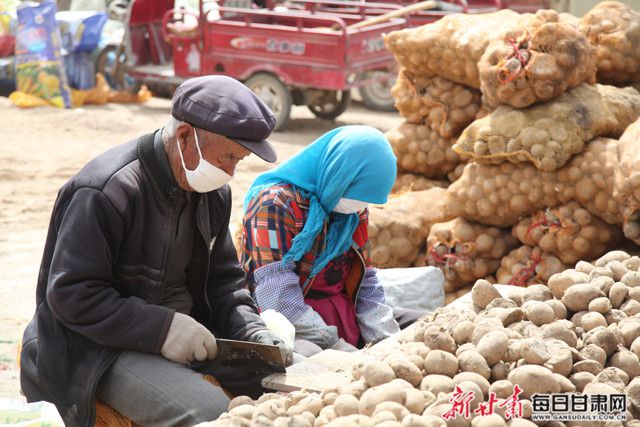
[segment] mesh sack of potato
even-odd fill
[[[622,224],[622,218],[619,212],[619,203],[612,198],[615,175],[618,141],[604,138],[597,138],[589,143],[583,152],[572,159],[562,168],[553,172],[544,172],[529,164],[516,165],[512,163],[504,163],[500,165],[488,165],[473,163],[466,165],[460,178],[448,187],[447,194],[446,208],[455,217],[463,217],[471,221],[501,227],[513,226],[518,220],[532,215],[537,211],[575,200],[587,209],[590,213],[611,224]]]
[[[491,40],[506,31],[518,28],[521,15],[508,9],[504,9],[497,12],[485,14],[454,14],[448,15],[433,23],[414,28],[391,32],[384,36],[385,45],[395,56],[398,63],[412,74],[425,76],[439,75],[464,85],[479,89],[480,85],[478,62]]]
[[[596,83],[595,50],[580,31],[572,25],[562,22],[558,13],[550,10],[536,12],[529,24],[515,30],[509,31],[488,46],[478,65],[480,71],[481,89],[483,96],[483,103],[495,107],[505,103],[520,109],[536,103],[551,100],[568,89],[584,83]]]
[[[371,257],[374,264],[381,268],[404,267],[412,266],[419,253],[424,250],[425,243],[431,224],[451,219],[444,209],[444,189],[436,187],[428,190],[411,192],[391,196],[385,205],[372,205],[369,209],[369,238],[371,246]]]
[[[620,240],[621,234],[619,227],[607,224],[590,213],[576,202],[572,202],[556,208],[539,211],[531,217],[522,220],[512,228],[513,236],[525,245],[539,247],[545,252],[555,255],[565,264],[573,264],[582,259],[595,259],[603,254]]]
[[[606,1],[598,4],[585,14],[580,22],[580,31],[585,34],[590,43],[596,48],[597,66],[597,81],[604,83],[621,85],[640,81],[640,20],[640,12],[635,11],[625,4],[612,1]]]
[[[426,265],[438,267],[443,271],[445,278],[445,293],[451,292],[495,272],[500,265],[501,258],[517,245],[517,241],[510,235],[509,231],[472,223],[460,218],[444,223],[434,224],[429,231],[425,256]]]
[[[553,171],[564,165],[572,155],[579,153],[583,150],[585,143],[598,136],[619,137],[629,124],[636,120],[640,114],[640,93],[632,88],[619,88],[612,86],[584,84],[564,93],[554,100],[543,104],[532,106],[522,110],[507,106],[501,106],[484,118],[475,121],[465,129],[452,149],[464,158],[470,158],[480,163],[500,164],[506,160],[517,163],[522,162],[530,162],[544,171]]]
[[[584,152],[576,156],[563,168],[558,171],[558,181],[572,184],[564,187],[568,196],[579,203],[592,214],[610,224],[620,225],[623,221],[619,205],[613,197],[617,166],[617,152],[619,144],[618,140],[603,138],[597,138],[589,143]]]
[[[399,193],[413,191],[418,191],[427,190],[436,187],[443,188],[447,188],[450,183],[446,180],[435,180],[426,178],[420,175],[405,173],[397,173],[396,181],[392,189],[392,193]]]
[[[426,124],[444,138],[450,138],[458,135],[462,129],[473,121],[478,113],[481,104],[479,91],[456,83],[443,77],[436,76],[432,77],[426,77],[414,76],[404,69],[399,72],[397,81],[390,91],[396,101],[395,106],[407,122],[415,124]]]
[[[462,176],[466,163],[460,163],[455,169],[447,174],[447,178],[450,184],[454,182]]]
[[[627,129],[620,139],[618,147],[618,167],[616,171],[613,195],[619,207],[623,220],[623,230],[626,237],[640,244],[640,120],[638,120],[627,128]]]
[[[501,284],[507,284],[517,286],[527,286],[535,284],[546,284],[548,280],[552,275],[565,270],[569,267],[553,254],[545,252],[539,247],[531,247],[525,245],[513,250],[501,260],[500,266],[496,274],[497,281]]]
[[[461,161],[460,157],[451,149],[456,139],[444,138],[426,125],[417,125],[404,122],[388,131],[386,135],[398,160],[398,170],[402,172],[416,173],[430,178],[443,177],[454,169]]]

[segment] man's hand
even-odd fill
[[[171,324],[166,338],[161,350],[161,354],[167,359],[177,363],[184,364],[193,360],[202,361],[215,358],[217,354],[217,346],[214,335],[204,326],[189,316],[181,313],[176,312]]]
[[[247,338],[247,340],[252,342],[278,346],[285,362],[285,366],[290,366],[293,362],[293,348],[288,345],[283,341],[276,335],[268,329],[264,329],[256,332]]]

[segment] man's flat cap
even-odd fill
[[[275,150],[267,140],[276,123],[276,116],[253,92],[240,82],[227,76],[203,76],[184,81],[177,89],[172,99],[172,115],[177,119],[188,123],[195,127],[229,138],[246,148],[268,162],[275,162],[277,158]]]

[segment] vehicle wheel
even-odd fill
[[[265,73],[260,73],[252,76],[245,81],[245,85],[255,93],[274,113],[277,119],[274,131],[282,129],[285,125],[289,118],[292,104],[292,96],[289,90],[278,78],[273,75]]]
[[[395,102],[391,94],[391,90],[397,79],[394,77],[383,81],[375,82],[359,88],[359,93],[365,106],[371,109],[381,111],[395,111]]]
[[[119,47],[111,45],[105,47],[98,55],[95,62],[95,72],[103,74],[110,87],[117,90],[126,91],[133,93],[138,93],[143,83],[131,78],[125,71],[126,56],[123,52],[118,59]],[[120,67],[115,67],[118,62],[120,63]]]
[[[345,111],[350,103],[351,93],[349,90],[341,91],[336,91],[324,90],[317,96],[313,97],[308,105],[309,110],[318,117],[324,119],[335,119]]]

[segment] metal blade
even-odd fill
[[[242,341],[223,339],[216,339],[218,350],[217,357],[210,362],[214,364],[265,373],[286,372],[285,365],[280,350],[278,346]]]

